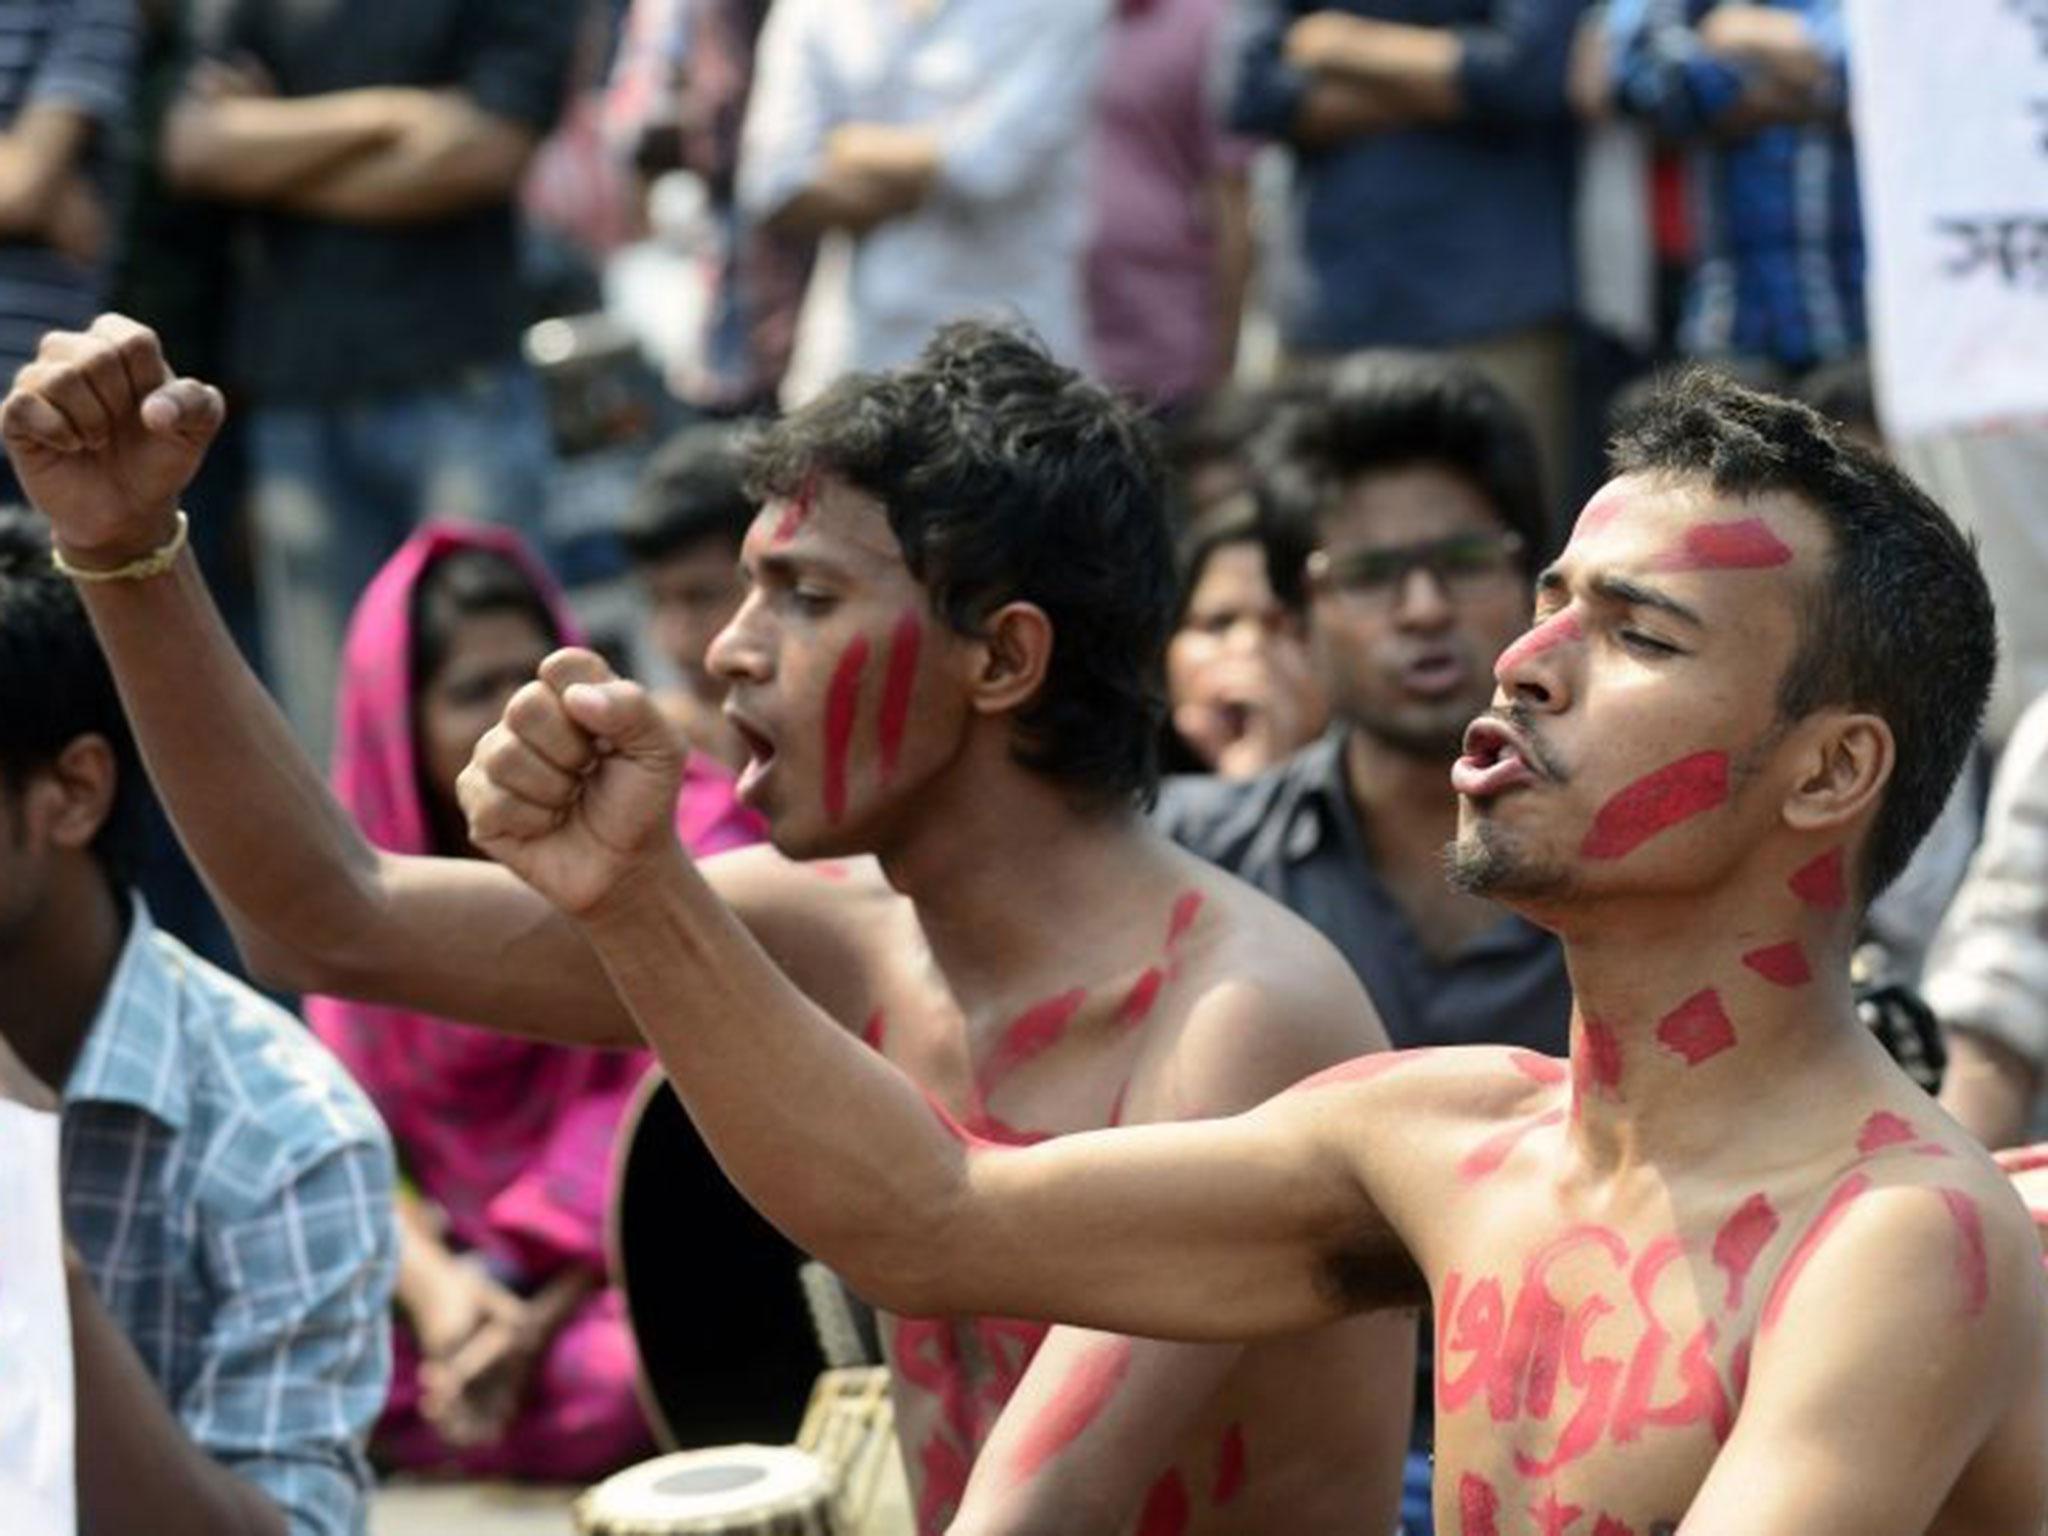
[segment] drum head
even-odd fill
[[[824,1532],[830,1529],[831,1483],[824,1466],[810,1455],[790,1447],[734,1445],[673,1454],[627,1469],[582,1495],[574,1508],[578,1530],[598,1536],[616,1536],[620,1533],[746,1533],[781,1531]]]
[[[643,1399],[663,1445],[685,1447],[793,1440],[821,1360],[798,1278],[802,1254],[748,1205],[726,1179],[658,1070],[644,1083],[624,1121],[608,1240],[640,1357]]]

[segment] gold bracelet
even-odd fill
[[[190,520],[181,508],[176,513],[176,526],[170,538],[155,550],[123,565],[107,569],[81,568],[69,562],[53,541],[51,551],[52,564],[59,573],[75,581],[92,583],[150,579],[161,575],[170,569],[188,542]]]

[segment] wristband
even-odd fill
[[[58,572],[76,582],[93,583],[151,579],[169,570],[188,542],[190,520],[181,508],[176,513],[176,524],[173,534],[156,549],[123,565],[107,569],[81,568],[70,563],[53,541],[51,552],[52,564]]]

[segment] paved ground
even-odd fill
[[[395,1484],[380,1489],[373,1501],[369,1523],[370,1536],[570,1536],[573,1528],[568,1509],[580,1488],[541,1488],[491,1484]]]

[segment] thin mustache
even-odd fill
[[[1486,715],[1507,723],[1520,734],[1528,749],[1528,755],[1545,778],[1558,783],[1569,782],[1570,775],[1544,742],[1536,728],[1532,712],[1518,700],[1488,710]]]

